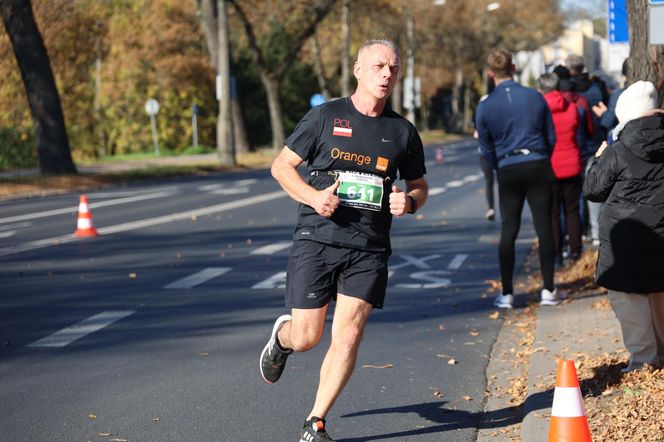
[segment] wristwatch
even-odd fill
[[[417,211],[417,203],[416,199],[412,196],[410,195],[406,195],[410,200],[411,206],[410,210],[406,213],[413,214]]]

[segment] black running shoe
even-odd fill
[[[269,340],[261,353],[260,362],[260,368],[261,374],[265,381],[271,384],[278,381],[284,369],[288,355],[294,351],[292,350],[285,351],[278,346],[277,339],[277,332],[285,322],[291,319],[291,315],[282,315],[276,320]]]
[[[303,431],[300,438],[300,442],[309,442],[330,441],[334,441],[327,433],[325,427],[325,420],[314,416],[304,423]]]

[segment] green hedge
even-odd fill
[[[6,127],[0,127],[0,170],[37,167],[38,163],[37,152],[33,142],[32,135],[28,132]]]

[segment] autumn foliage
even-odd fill
[[[238,99],[250,142],[253,146],[269,144],[275,128],[268,111],[276,89],[286,135],[308,108],[310,95],[321,90],[321,80],[333,97],[341,93],[341,60],[346,56],[353,63],[359,44],[370,38],[388,38],[396,41],[402,49],[402,76],[406,71],[406,16],[414,17],[414,41],[415,75],[422,78],[423,115],[439,112],[433,100],[439,92],[463,85],[479,94],[484,56],[491,44],[501,43],[514,50],[532,49],[555,38],[563,23],[554,1],[532,0],[525,9],[523,1],[503,0],[499,9],[488,12],[485,0],[447,0],[443,6],[428,0],[350,0],[350,51],[344,55],[341,34],[342,0],[273,1],[247,0],[230,3],[229,11],[232,74],[236,77]],[[71,148],[75,159],[152,150],[151,127],[143,106],[148,98],[156,98],[161,105],[157,119],[161,148],[179,153],[192,144],[192,107],[195,103],[202,111],[198,118],[199,144],[215,147],[218,106],[215,95],[215,74],[197,1],[168,0],[53,0],[32,2],[34,15],[46,46],[59,91]],[[32,124],[23,86],[8,36],[3,28],[0,34],[0,127],[11,139],[25,144],[29,162]],[[301,45],[299,40],[312,25],[319,52],[314,52],[310,36]],[[317,62],[323,67],[317,79],[314,66]],[[318,22],[315,11],[325,11]],[[257,60],[255,48],[261,51]]]

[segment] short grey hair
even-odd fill
[[[543,73],[538,79],[538,87],[542,93],[547,93],[557,89],[559,78],[555,73]]]
[[[584,59],[580,55],[574,54],[569,54],[565,60],[565,64],[571,72],[573,74],[578,74],[583,73],[585,67],[585,63]]]
[[[357,55],[358,61],[363,50],[371,46],[376,45],[381,45],[389,48],[395,51],[397,55],[397,57],[401,58],[396,43],[391,40],[385,39],[373,39],[365,41],[358,50]]]

